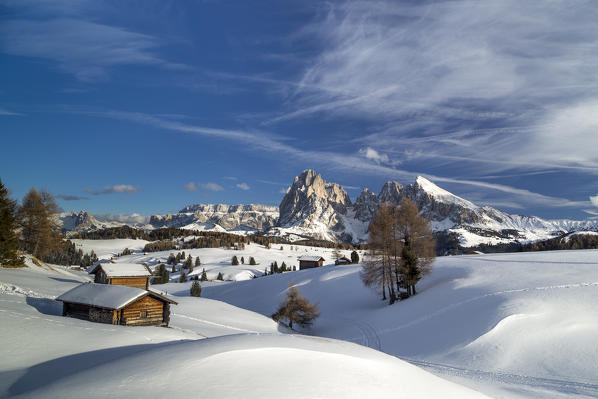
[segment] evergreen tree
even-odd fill
[[[190,291],[190,295],[194,297],[200,297],[202,289],[198,281],[194,281],[191,287]]]
[[[351,261],[354,265],[355,264],[359,263],[359,256],[358,254],[355,250],[351,252]]]
[[[223,275],[220,271],[217,276],[217,280],[223,281]]]
[[[256,265],[256,261],[255,261],[254,257],[250,257],[249,264],[252,265]]]
[[[191,273],[193,265],[193,260],[191,255],[189,255],[186,260],[184,264],[184,268],[189,269]]]
[[[299,290],[295,287],[289,285],[286,298],[280,305],[276,313],[271,316],[276,322],[280,322],[282,320],[288,320],[289,326],[292,330],[294,322],[304,327],[309,327],[313,322],[313,320],[319,316],[317,308],[318,304],[313,304],[301,296]]]
[[[237,256],[235,256],[237,255],[233,256],[231,265],[232,264],[233,265],[239,265],[239,262]]]
[[[198,255],[195,260],[195,266],[197,266],[197,267],[201,265],[200,259]]]
[[[187,281],[187,276],[184,271],[181,271],[180,277],[179,278],[179,282],[182,283]]]
[[[19,244],[18,239],[14,231],[14,215],[16,207],[16,202],[8,197],[8,191],[0,179],[0,265],[20,266],[23,265],[23,258],[19,256],[17,252]]]
[[[244,264],[245,262],[244,257],[241,257],[241,264]]]
[[[280,268],[280,272],[283,273],[281,272],[285,272],[287,271],[287,267],[285,262],[283,261]]]
[[[176,271],[176,266],[173,264],[171,268],[171,273],[175,273]]]
[[[207,275],[205,269],[205,267],[202,271],[200,280],[202,281],[206,281],[208,280]]]
[[[177,263],[176,260],[176,259],[173,253],[170,253],[169,258],[168,256],[167,264],[171,265],[175,265]]]

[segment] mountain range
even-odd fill
[[[250,234],[259,232],[293,241],[308,239],[357,243],[366,241],[369,223],[374,213],[383,202],[400,202],[402,198],[408,198],[415,202],[423,216],[430,220],[434,231],[440,236],[451,237],[463,248],[475,247],[481,244],[488,245],[530,242],[552,238],[563,234],[581,231],[598,231],[598,221],[546,220],[537,217],[509,214],[488,206],[482,207],[442,189],[421,175],[412,183],[405,186],[397,182],[387,181],[377,195],[366,187],[352,203],[346,191],[338,184],[325,181],[321,175],[312,170],[306,170],[294,179],[279,207],[254,204],[236,205],[214,204],[200,204],[190,205],[173,214],[153,215],[142,222],[128,223],[103,217],[97,217],[85,211],[59,214],[63,231],[70,235],[77,233],[127,225],[148,230],[166,227],[213,231],[226,231],[238,234]]]

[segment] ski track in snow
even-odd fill
[[[54,297],[46,295],[41,294],[31,290],[24,289],[18,286],[12,284],[4,283],[0,281],[0,293],[25,297],[41,298],[50,299],[54,299]]]
[[[376,332],[379,334],[384,334],[396,331],[413,326],[431,319],[441,314],[466,304],[479,300],[496,296],[515,293],[561,289],[579,288],[598,287],[598,282],[593,282],[589,283],[583,283],[559,285],[517,289],[506,290],[494,292],[470,298],[466,300],[452,304],[437,310],[425,316],[423,316],[408,323],[392,328],[381,329]]]
[[[358,330],[360,334],[359,338],[351,338],[347,339],[356,342],[360,344],[377,350],[382,351],[380,339],[377,331],[371,324],[366,321],[343,317],[339,319],[348,322]]]
[[[173,316],[175,316],[195,321],[202,323],[225,328],[245,333],[261,334],[259,332],[240,328],[213,322],[197,318],[196,318],[181,314],[173,313]]]
[[[590,397],[598,397],[598,384],[583,382],[530,376],[499,372],[494,372],[464,368],[443,364],[411,359],[405,358],[400,358],[416,366],[424,368],[438,375],[447,375],[463,377],[470,379],[483,380],[497,382],[505,384],[522,385],[538,388],[539,387],[567,394],[586,395]]]

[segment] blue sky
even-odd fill
[[[510,212],[546,217],[583,219],[598,217],[598,24],[598,8],[589,1],[520,2],[438,1],[249,2],[215,1],[52,1],[6,0],[0,2],[0,129],[2,136],[0,176],[15,198],[21,198],[31,186],[51,191],[65,210],[86,210],[101,214],[149,214],[175,211],[190,203],[260,203],[278,205],[292,178],[306,168],[316,169],[328,180],[342,184],[354,199],[365,186],[377,192],[387,179],[409,184],[420,174],[457,195]]]

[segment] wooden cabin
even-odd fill
[[[343,256],[335,261],[335,265],[342,265],[351,264],[352,262],[351,260],[346,257]]]
[[[301,270],[323,266],[324,258],[320,256],[302,256],[298,258],[299,264],[299,270]]]
[[[89,274],[95,274],[94,282],[99,284],[120,285],[138,288],[147,290],[149,289],[151,273],[149,269],[145,266],[140,264],[116,263],[101,263],[89,269]]]
[[[63,302],[63,316],[72,317],[95,322],[119,325],[136,326],[146,326],[151,325],[168,326],[170,315],[170,304],[177,304],[176,302],[156,292],[127,286],[87,283],[78,286],[59,296],[56,300]]]

